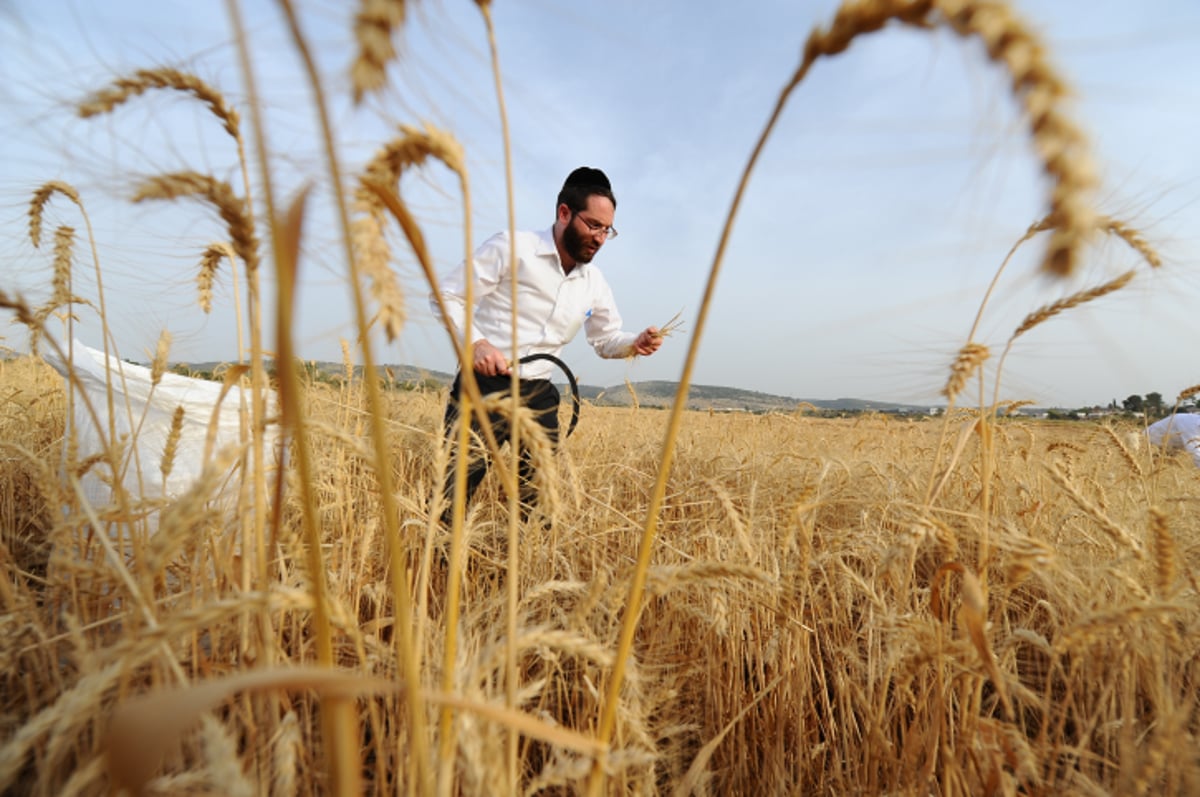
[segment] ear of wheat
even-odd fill
[[[131,199],[134,203],[150,200],[171,200],[187,197],[195,197],[205,200],[215,208],[226,225],[235,251],[243,261],[248,271],[256,271],[259,263],[259,244],[255,231],[254,219],[245,201],[237,197],[228,183],[196,172],[185,171],[151,177],[141,182]]]
[[[76,110],[82,119],[109,113],[126,102],[152,89],[169,89],[189,94],[202,101],[219,120],[232,138],[240,140],[240,119],[236,109],[229,105],[221,93],[196,76],[175,69],[165,68],[139,70],[130,76],[117,79],[107,88],[97,92],[79,104]]]
[[[66,197],[77,205],[81,204],[78,192],[70,185],[61,181],[49,181],[36,190],[31,200],[28,212],[29,222],[29,236],[34,247],[40,247],[43,215],[45,207],[54,193],[58,193]]]
[[[351,224],[352,244],[358,256],[359,265],[370,284],[371,294],[379,306],[373,322],[379,322],[390,342],[398,337],[405,318],[403,291],[391,267],[392,253],[385,236],[385,209],[376,188],[385,186],[394,191],[404,172],[431,158],[440,160],[461,175],[464,169],[465,157],[461,147],[449,134],[432,126],[421,128],[402,126],[400,135],[383,146],[366,166],[358,187],[354,193],[353,209],[355,217]]]
[[[386,85],[386,71],[389,63],[396,58],[397,54],[392,40],[396,29],[403,25],[406,15],[406,0],[360,0],[359,9],[355,17],[354,32],[358,47],[358,53],[351,70],[354,102],[360,103],[367,94],[380,90]]]
[[[1011,339],[1015,339],[1044,322],[1067,310],[1095,300],[1119,290],[1127,285],[1135,277],[1135,271],[1129,270],[1115,278],[1095,287],[1080,291],[1045,305],[1027,316],[1012,334]]]
[[[829,26],[814,30],[806,41],[802,60],[791,85],[799,83],[818,59],[844,52],[856,37],[882,29],[890,20],[922,28],[945,25],[962,36],[978,38],[984,43],[989,57],[1008,71],[1013,93],[1022,104],[1043,169],[1053,182],[1048,219],[1054,231],[1043,262],[1045,269],[1060,276],[1072,273],[1078,261],[1078,250],[1094,229],[1096,216],[1091,203],[1096,180],[1086,138],[1063,110],[1068,93],[1066,84],[1048,60],[1047,50],[1029,26],[1006,5],[988,0],[857,0],[843,3]]]

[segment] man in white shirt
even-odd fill
[[[1150,442],[1168,449],[1180,449],[1188,451],[1196,465],[1200,467],[1200,414],[1173,414],[1150,425],[1147,429],[1147,435]]]
[[[537,352],[558,356],[581,328],[599,357],[616,358],[653,354],[661,346],[662,336],[654,325],[636,333],[625,331],[608,282],[591,261],[606,241],[618,235],[612,225],[617,204],[607,177],[600,169],[580,167],[569,174],[558,196],[554,225],[542,232],[515,232],[515,245],[506,231],[496,234],[483,243],[473,254],[473,313],[470,345],[475,375],[482,395],[498,393],[511,395],[511,370],[521,358]],[[523,405],[532,409],[553,444],[557,444],[559,392],[549,379],[555,367],[544,360],[519,366],[519,387]],[[466,318],[467,268],[462,264],[441,276],[440,287],[446,310],[444,321],[461,340]],[[522,445],[519,474],[522,518],[526,516],[538,497],[532,482],[534,466],[527,449]],[[458,416],[461,373],[453,382],[445,415],[445,427],[448,434]],[[467,501],[487,473],[486,456],[470,462],[467,484]],[[509,439],[506,413],[491,413],[490,420],[499,445]],[[511,283],[515,250],[517,287],[516,311],[517,351],[512,348],[513,301]],[[442,522],[448,524],[453,485],[452,473],[448,474]],[[442,318],[433,295],[429,298],[436,317]]]

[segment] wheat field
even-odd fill
[[[316,96],[336,200],[325,220],[304,192],[279,194],[266,159],[252,77],[244,109],[193,74],[151,68],[117,79],[78,103],[84,119],[169,91],[202,103],[238,148],[233,182],[189,170],[140,179],[133,202],[199,201],[218,213],[229,236],[196,256],[198,308],[208,312],[219,268],[235,274],[239,353],[216,377],[238,414],[233,440],[201,435],[204,454],[181,457],[186,411],[177,409],[152,447],[136,417],[121,435],[118,379],[85,402],[78,371],[52,367],[81,312],[104,318],[104,254],[92,248],[86,196],[59,179],[30,190],[29,240],[36,249],[52,240],[42,227],[47,204],[63,203],[83,224],[53,230],[53,274],[41,303],[0,289],[0,307],[29,332],[31,352],[0,359],[0,563],[0,792],[31,795],[708,794],[1192,794],[1200,792],[1200,606],[1197,472],[1189,457],[1147,447],[1138,421],[1057,423],[1017,416],[999,398],[1000,367],[984,375],[992,350],[970,333],[947,370],[942,418],[816,417],[805,409],[760,415],[684,410],[686,393],[728,238],[755,162],[792,90],[815,64],[889,24],[944,28],[984,42],[989,61],[1007,73],[1048,183],[1047,213],[1012,250],[1045,233],[1045,273],[1072,273],[1097,238],[1116,236],[1151,270],[1163,266],[1150,240],[1096,209],[1085,138],[1065,112],[1065,89],[1038,40],[1004,4],[963,0],[847,2],[808,42],[739,184],[697,318],[671,342],[689,347],[678,400],[667,410],[585,406],[578,431],[553,452],[520,410],[516,427],[542,459],[543,515],[520,524],[507,448],[470,507],[455,502],[451,529],[438,525],[443,474],[456,459],[441,424],[445,391],[401,387],[377,363],[368,328],[403,336],[406,300],[389,264],[410,255],[433,282],[419,222],[398,192],[401,175],[437,161],[459,177],[465,219],[471,198],[462,150],[449,131],[409,124],[350,177],[335,156],[319,78],[290,1],[279,3]],[[345,372],[329,380],[299,365],[291,319],[304,231],[319,223],[341,230],[346,281],[361,339],[343,343]],[[404,3],[363,0],[357,19],[356,97],[384,86]],[[1136,280],[1134,270],[1033,309],[1008,340]],[[167,393],[171,337],[164,333],[149,369],[150,392]],[[136,490],[125,481],[138,456],[160,463]],[[102,446],[87,451],[77,418],[98,428]],[[75,295],[79,270],[92,272],[96,296]],[[488,401],[468,382],[464,406],[480,412]],[[167,490],[173,471],[196,473],[181,490]],[[397,232],[412,252],[394,252]]]
[[[995,423],[987,453],[977,419],[965,414],[946,422],[966,440],[931,512],[923,505],[943,421],[689,413],[682,428],[606,770],[609,793],[1191,793],[1200,774],[1195,752],[1198,540],[1191,522],[1200,490],[1190,458],[1130,448],[1122,428],[1013,419]],[[67,554],[83,529],[56,515],[61,486],[52,469],[62,438],[63,380],[42,363],[23,357],[3,364],[5,468],[4,784],[16,793],[100,793],[104,788],[113,711],[132,696],[173,685],[215,682],[266,666],[314,661],[312,598],[295,489],[285,492],[268,583],[247,587],[229,544],[232,520],[198,507],[171,539],[151,538],[159,572],[138,575],[138,612],[113,567]],[[545,727],[527,736],[510,716],[456,711],[447,730],[428,717],[431,746],[450,733],[452,793],[554,793],[582,787],[591,759],[570,740],[555,744],[554,728],[593,734],[664,432],[664,412],[587,407],[587,420],[558,455],[554,527],[521,531],[516,635],[517,709]],[[398,677],[379,502],[367,460],[362,385],[306,385],[336,669],[393,683]],[[145,794],[328,794],[318,692],[234,692],[196,717],[150,772]],[[395,391],[386,402],[401,528],[415,593],[414,643],[431,698],[442,678],[447,573],[432,553],[448,551],[448,539],[425,536],[439,453],[440,394]],[[455,696],[478,707],[504,705],[507,612],[503,499],[489,479],[468,521],[457,656],[448,675]],[[400,696],[377,687],[354,702],[355,761],[368,794],[413,789],[410,741]],[[509,790],[506,745],[517,734],[517,783]],[[981,456],[989,456],[993,475],[984,510]]]

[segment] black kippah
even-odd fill
[[[571,186],[578,186],[597,187],[611,192],[611,184],[604,172],[598,169],[584,166],[577,168],[570,173],[564,183],[564,188]]]

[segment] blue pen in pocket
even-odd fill
[[[566,340],[572,340],[587,319],[591,317],[593,311],[589,308],[583,315],[582,317],[577,316],[572,322],[566,332]]]

